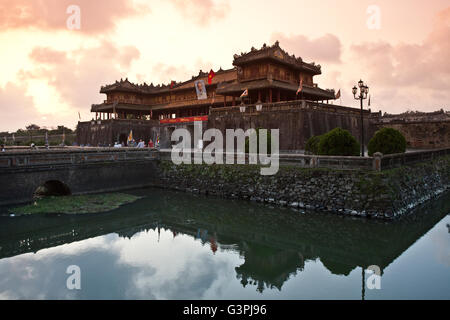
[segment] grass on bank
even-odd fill
[[[19,215],[40,214],[78,214],[97,213],[109,211],[116,209],[122,205],[131,203],[141,198],[142,197],[123,193],[110,193],[106,194],[81,195],[77,196],[54,196],[37,199],[30,204],[16,207],[9,210],[11,214]]]

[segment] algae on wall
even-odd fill
[[[259,173],[260,165],[202,165],[188,164],[176,165],[169,161],[160,161],[162,187],[219,196],[227,198],[238,198],[302,208],[313,209],[341,214],[387,218],[391,219],[404,213],[409,209],[448,189],[450,177],[450,157],[446,156],[434,160],[379,172],[358,170],[340,170],[317,168],[303,168],[292,165],[281,165],[277,174],[273,176],[261,176]]]

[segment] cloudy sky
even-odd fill
[[[0,0],[0,106],[1,110],[0,131],[15,130],[31,123],[49,127],[62,124],[75,128],[79,111],[83,120],[91,120],[90,105],[105,99],[99,92],[100,86],[125,77],[134,82],[161,83],[187,80],[201,69],[206,71],[232,67],[233,54],[249,51],[252,46],[259,48],[265,43],[271,44],[279,39],[281,48],[307,61],[322,64],[322,74],[314,79],[323,88],[342,89],[342,105],[358,106],[351,94],[351,87],[361,78],[370,85],[372,110],[394,113],[410,110],[433,111],[442,108],[449,111],[450,89],[450,0],[358,0],[266,0]],[[67,9],[76,4],[80,10],[80,29],[76,28],[75,12]]]

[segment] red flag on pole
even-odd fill
[[[341,97],[341,93],[340,88],[335,96],[335,99],[339,99]]]
[[[174,89],[173,88],[175,84],[175,81],[172,80],[170,85],[170,89]]]
[[[296,95],[297,95],[302,91],[303,87],[303,78],[301,78],[298,90],[297,89]]]
[[[248,95],[248,89],[245,89],[243,93],[241,94],[240,98],[247,97]]]
[[[212,82],[212,80],[215,76],[215,74],[213,70],[211,69],[208,76],[208,84],[211,84]]]

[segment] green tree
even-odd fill
[[[40,129],[41,128],[37,125],[35,124],[31,124],[27,126],[26,127],[27,131],[36,131]]]
[[[30,136],[30,139],[33,143],[33,133],[34,133],[41,128],[37,125],[35,124],[31,124],[27,126],[26,125],[26,129]]]
[[[313,136],[309,138],[305,146],[305,153],[308,154],[312,154],[316,155],[319,154],[319,144],[322,137],[323,136]]]
[[[338,127],[330,131],[322,136],[319,143],[318,147],[319,151],[319,155],[325,155],[348,156],[358,156],[359,154],[360,145],[355,138],[351,135],[349,131],[343,129]]]
[[[23,136],[27,135],[27,132],[26,131],[22,129],[18,129],[15,133],[16,136]]]
[[[61,133],[69,134],[73,133],[73,130],[64,126],[57,126],[57,128],[50,131],[49,134],[63,134]]]
[[[387,154],[404,153],[406,149],[406,140],[404,136],[398,130],[391,128],[383,128],[378,130],[369,142],[368,147],[368,153],[371,157],[375,152],[380,152],[383,154]]]

